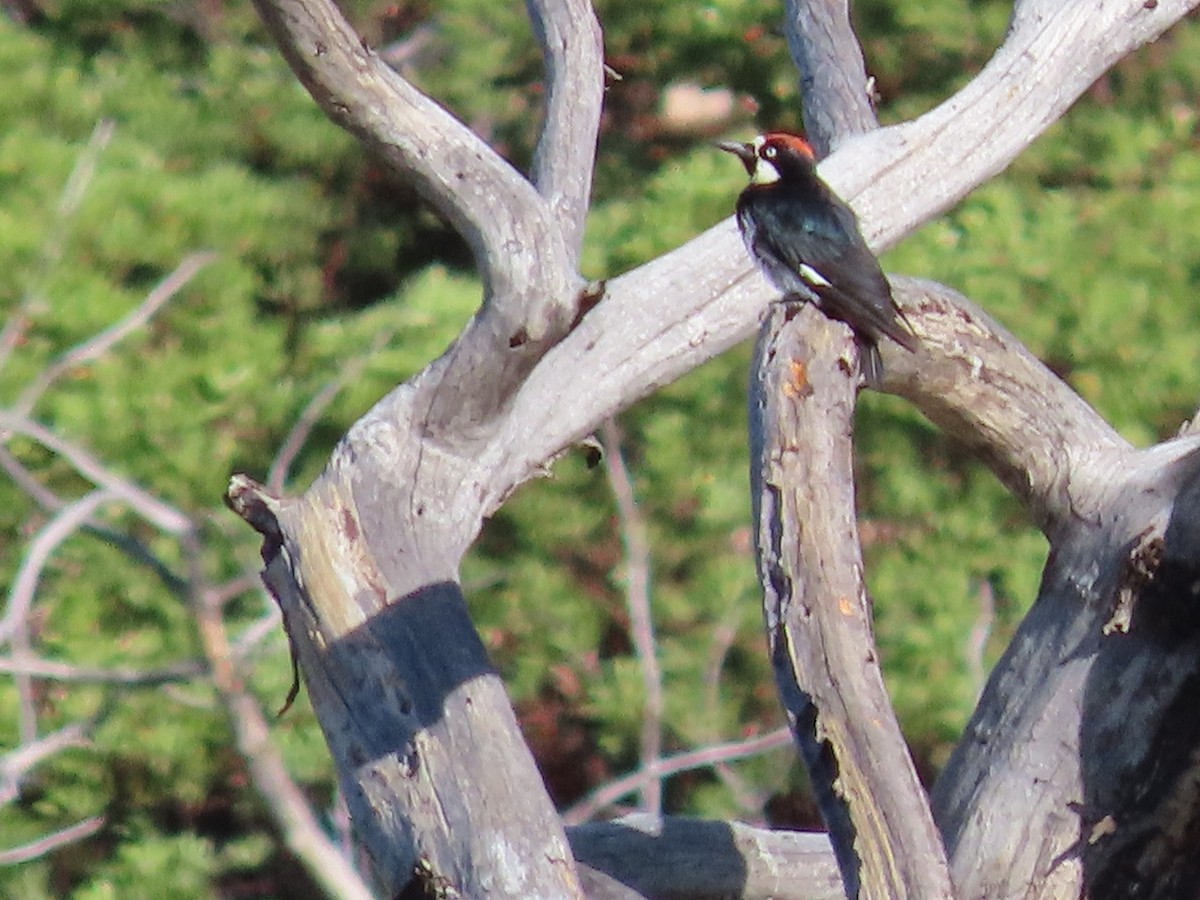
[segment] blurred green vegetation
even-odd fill
[[[209,248],[219,255],[150,324],[101,360],[72,370],[36,403],[35,418],[203,523],[207,575],[222,580],[255,568],[258,541],[219,504],[230,471],[264,475],[284,437],[311,398],[383,331],[395,334],[323,416],[294,469],[294,491],[316,475],[336,438],[381,395],[439,353],[473,311],[480,291],[461,244],[415,197],[324,118],[293,78],[245,4],[151,0],[47,0],[30,22],[0,24],[0,310],[28,320],[0,375],[0,405],[9,405],[58,354],[125,315],[190,252]],[[939,279],[971,296],[1025,341],[1135,443],[1171,435],[1200,395],[1194,347],[1200,328],[1200,178],[1195,107],[1200,74],[1200,33],[1189,25],[1122,63],[1005,174],[888,254],[888,269]],[[0,873],[0,895],[19,897],[302,897],[314,892],[268,824],[211,690],[201,684],[131,690],[44,680],[36,684],[40,732],[100,715],[94,741],[39,765],[17,801],[0,809],[2,845],[13,846],[98,814],[109,823],[94,838]],[[984,665],[995,659],[1036,591],[1046,545],[991,476],[895,398],[866,396],[858,419],[860,496],[880,645],[895,703],[923,771],[933,774],[954,742],[980,686],[967,635],[994,606]],[[555,797],[564,804],[636,764],[642,687],[628,632],[621,537],[604,471],[568,455],[548,481],[526,486],[491,522],[462,572],[480,629],[514,696]],[[702,5],[604,0],[598,4],[612,68],[585,259],[587,276],[611,275],[653,258],[729,214],[744,175],[706,143],[713,133],[800,125],[797,91],[774,5],[723,0]],[[748,348],[738,347],[625,414],[624,447],[653,546],[653,605],[666,688],[665,743],[669,751],[765,732],[782,723],[763,652],[748,526],[744,408]],[[522,165],[536,141],[539,58],[519,4],[353,0],[342,5],[376,44],[426,35],[405,72]],[[80,532],[63,543],[37,590],[33,642],[38,655],[79,665],[152,669],[201,655],[185,603],[158,576],[92,535]],[[1005,30],[1007,3],[863,1],[855,12],[887,122],[927,110],[979,69]],[[790,753],[737,763],[738,783],[699,771],[668,782],[671,811],[804,822],[813,815]],[[334,781],[320,733],[304,701],[272,726],[291,769],[321,810],[332,802]],[[665,88],[684,82],[736,91],[731,117],[709,128],[679,129],[660,112]],[[45,515],[12,481],[0,481],[0,563],[9,583]],[[280,705],[291,675],[278,631],[256,652],[252,687],[269,710]],[[74,499],[87,487],[60,459],[18,438],[8,448],[49,490]],[[0,678],[0,752],[18,744],[18,695],[10,677]],[[248,590],[225,609],[233,631],[249,629],[267,610],[263,597]],[[178,550],[123,512],[105,509],[108,525],[132,530],[173,565]],[[95,167],[76,206],[64,192],[74,169],[90,159]],[[100,120],[112,121],[112,140],[89,142]]]

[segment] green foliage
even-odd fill
[[[34,406],[35,418],[201,523],[207,573],[224,580],[256,566],[256,540],[217,503],[231,470],[263,474],[304,406],[342,367],[378,346],[321,420],[292,470],[295,491],[317,475],[335,439],[390,387],[438,355],[477,306],[480,290],[445,228],[317,111],[244,7],[215,4],[188,11],[159,0],[55,0],[35,27],[0,24],[0,309],[29,319],[0,376],[0,405],[8,405],[59,354],[126,315],[191,252],[212,249],[216,256],[153,321],[100,360],[70,370]],[[1193,410],[1200,380],[1191,359],[1200,316],[1192,299],[1200,267],[1200,165],[1193,151],[1200,34],[1192,27],[1120,66],[1010,170],[888,254],[887,268],[938,279],[962,290],[1008,326],[1135,443],[1165,437]],[[212,690],[202,684],[134,689],[38,680],[40,733],[94,716],[92,742],[41,764],[18,801],[0,809],[5,847],[102,814],[106,827],[91,840],[0,874],[0,894],[27,897],[217,896],[239,876],[280,878],[281,841],[265,821]],[[921,763],[936,770],[955,740],[978,691],[978,667],[995,660],[1035,592],[1046,545],[992,477],[896,398],[865,397],[857,424],[860,497],[880,648],[896,706]],[[665,687],[664,734],[668,752],[766,732],[782,722],[763,648],[749,527],[744,414],[748,348],[737,348],[625,413],[623,448],[652,547],[652,602]],[[591,781],[636,766],[643,693],[625,609],[626,561],[615,505],[603,473],[573,454],[556,463],[553,479],[524,487],[493,519],[462,570],[478,626],[526,719],[557,716],[558,736],[538,748],[546,765],[573,752],[585,759]],[[751,100],[760,124],[798,126],[796,81],[772,6],[726,0],[700,5],[603,0],[607,58],[622,79],[610,83],[583,268],[590,277],[612,276],[672,248],[727,215],[744,176],[701,138],[670,131],[657,117],[662,88],[678,81],[733,89]],[[191,615],[170,580],[86,531],[60,546],[36,591],[34,646],[39,656],[96,668],[154,669],[201,656]],[[519,5],[452,0],[438,4],[343,4],[371,38],[387,39],[398,22],[431,28],[433,50],[418,57],[412,77],[522,166],[537,141],[540,59]],[[929,109],[980,67],[1002,35],[1010,4],[863,0],[855,14],[889,122]],[[791,807],[801,779],[787,751],[736,764],[745,792],[703,771],[670,780],[669,808],[703,815],[760,814],[738,806],[738,794],[777,795],[771,809]],[[334,780],[319,730],[304,699],[273,728],[289,767],[318,805],[330,802]],[[30,536],[48,519],[13,483],[0,480],[0,532],[0,564],[11,582]],[[268,710],[279,707],[291,681],[283,638],[277,633],[255,655],[251,687]],[[48,489],[73,500],[88,484],[42,447],[18,438],[8,448]],[[132,530],[172,567],[184,565],[177,547],[111,505],[98,517],[115,531]],[[0,748],[19,743],[17,691],[0,679]],[[267,612],[258,594],[244,593],[225,608],[236,636]],[[984,660],[973,659],[967,635],[995,609]],[[94,168],[80,199],[64,194],[73,170]],[[112,140],[90,139],[101,119],[113,123]],[[749,133],[750,112],[733,126]]]

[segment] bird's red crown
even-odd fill
[[[805,157],[811,161],[815,161],[815,153],[811,145],[801,136],[785,132],[767,132],[762,137],[763,146],[774,146],[781,150],[787,150]]]

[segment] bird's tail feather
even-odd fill
[[[876,390],[881,390],[883,385],[884,373],[883,361],[878,346],[875,341],[859,334],[856,338],[859,360],[859,367],[866,387]]]

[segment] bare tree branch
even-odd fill
[[[604,89],[603,48],[601,29],[589,0],[525,0],[542,51],[546,74],[546,113],[533,164],[532,181],[559,223],[570,254],[570,266],[577,268],[590,196],[592,176]]]
[[[845,0],[788,0],[785,4],[784,28],[792,58],[799,72],[806,135],[820,159],[827,155],[849,136],[866,133],[877,128],[861,47],[851,25],[849,3]]]
[[[453,579],[421,585],[404,596],[396,587],[418,561],[402,555],[397,568],[395,538],[377,530],[375,502],[353,503],[352,487],[327,477],[298,501],[277,501],[247,479],[235,478],[229,494],[230,505],[264,534],[268,564],[263,578],[279,603],[313,703],[338,767],[357,833],[387,896],[398,894],[412,877],[446,879],[466,896],[481,896],[495,890],[516,896],[569,898],[580,895],[561,823],[541,785],[529,749],[520,738],[516,718],[468,616],[460,588]],[[293,532],[313,536],[302,548],[286,536]],[[361,591],[347,574],[367,579]],[[339,530],[325,528],[331,514]]]
[[[536,230],[543,222],[537,214],[518,221],[512,211],[541,210],[543,206],[530,184],[475,133],[386,65],[349,24],[330,0],[255,0],[257,10],[303,85],[332,120],[357,136],[418,188],[422,195],[444,214],[473,247],[482,275],[492,293],[505,297],[522,295],[519,285],[530,278],[511,250],[511,242],[534,247],[548,236]]]
[[[189,255],[148,294],[144,301],[124,318],[60,355],[55,361],[41,371],[22,393],[12,410],[15,415],[28,416],[42,394],[65,372],[99,358],[127,336],[147,323],[153,315],[182,290],[200,270],[215,258],[216,253],[204,252]]]
[[[10,803],[19,795],[20,785],[31,770],[46,759],[67,748],[87,746],[93,722],[71,724],[39,739],[22,743],[19,747],[0,758],[0,806]]]
[[[17,685],[18,730],[21,744],[31,744],[37,737],[37,708],[32,679],[25,669],[34,655],[29,634],[29,614],[39,582],[52,554],[67,539],[103,504],[117,498],[113,492],[102,490],[94,492],[63,509],[47,523],[30,543],[8,593],[8,603],[0,623],[0,644],[7,643],[18,668],[13,673],[13,682]]]
[[[637,891],[637,896],[699,900],[723,900],[728,897],[752,900],[841,900],[845,897],[825,834],[759,830],[742,824],[679,818],[660,820],[642,814],[615,821],[580,825],[569,830],[572,849],[581,864],[615,878]]]
[[[269,468],[265,485],[271,493],[282,493],[292,465],[324,411],[346,385],[357,379],[361,375],[370,359],[387,345],[395,334],[395,329],[389,328],[383,330],[377,334],[366,352],[343,363],[339,368],[337,376],[322,388],[305,407],[282,443]]]
[[[1194,796],[1196,729],[1177,712],[1200,702],[1200,634],[1192,610],[1200,569],[1200,436],[1192,435],[1095,461],[1072,494],[1087,512],[1055,529],[1039,597],[996,667],[961,741],[936,784],[932,801],[951,856],[956,886],[963,896],[1059,896],[1084,892],[1090,897],[1171,896],[1170,886],[1193,885],[1200,874],[1195,854],[1172,839],[1195,813]],[[993,862],[1003,849],[1003,866]]]
[[[199,662],[185,662],[159,669],[101,668],[81,666],[54,660],[39,658],[30,658],[20,661],[14,658],[0,657],[0,673],[25,675],[34,678],[64,682],[108,684],[126,687],[154,687],[169,683],[194,681],[208,670]]]
[[[564,822],[577,825],[588,820],[622,797],[641,790],[649,780],[659,780],[681,772],[758,755],[787,745],[791,739],[787,729],[779,729],[767,734],[743,740],[705,747],[660,758],[652,765],[601,786],[563,814]]]
[[[776,681],[812,781],[850,897],[950,898],[952,894],[945,854],[883,682],[873,638],[871,606],[862,577],[863,563],[857,529],[850,436],[858,367],[846,361],[848,327],[812,328],[821,314],[810,306],[776,305],[768,316],[756,347],[750,411],[751,487],[767,633]]]
[[[29,325],[32,317],[46,301],[43,292],[47,281],[61,259],[66,245],[69,224],[78,208],[95,173],[99,158],[115,132],[114,120],[100,119],[94,127],[87,145],[77,160],[60,196],[54,219],[43,245],[37,283],[20,302],[18,309],[9,314],[0,336],[0,369],[6,364],[10,354]]]
[[[62,846],[83,840],[101,830],[107,822],[103,816],[95,816],[81,821],[37,840],[20,846],[0,851],[0,866],[24,863],[44,856]]]
[[[418,428],[433,435],[447,434],[459,440],[469,433],[477,442],[488,437],[490,424],[546,350],[565,334],[579,315],[581,281],[560,222],[534,187],[473,132],[389,68],[354,32],[331,0],[256,0],[256,7],[298,77],[330,117],[355,135],[400,173],[411,179],[422,195],[449,219],[471,246],[485,286],[484,305],[450,349],[415,381],[422,387],[416,410]],[[388,416],[409,415],[393,408]]]
[[[1131,447],[1103,419],[1012,336],[961,295],[937,283],[911,278],[893,278],[893,291],[923,338],[916,354],[888,346],[883,350],[887,389],[911,400],[931,421],[979,455],[1012,493],[1026,504],[1035,521],[1047,535],[1080,516],[1096,516],[1087,499],[1095,478],[1109,478],[1111,462],[1124,458]]]
[[[183,538],[192,564],[192,609],[213,681],[226,712],[239,749],[262,801],[276,823],[286,844],[330,897],[342,900],[370,900],[374,896],[354,867],[326,836],[303,793],[288,773],[280,753],[271,740],[269,727],[257,700],[246,688],[231,648],[222,617],[220,601],[199,582],[199,546],[194,535]]]
[[[98,490],[66,506],[42,528],[36,537],[30,542],[9,592],[8,601],[4,615],[0,620],[0,643],[14,640],[16,634],[24,628],[37,586],[53,552],[91,517],[100,505],[118,499],[112,491]]]
[[[884,685],[873,637],[872,606],[866,592],[855,501],[852,436],[858,362],[851,331],[814,311],[776,304],[764,321],[755,350],[750,395],[751,484],[759,575],[763,590],[768,642],[776,683],[813,785],[849,897],[951,898],[952,890],[945,852]],[[862,56],[844,0],[788,6],[789,46],[800,70],[808,137],[826,149],[874,127],[874,116],[867,98]]]
[[[664,704],[662,678],[658,662],[650,599],[650,552],[645,525],[634,496],[632,482],[622,455],[620,428],[614,420],[607,420],[601,430],[607,474],[616,500],[626,557],[626,603],[630,618],[630,630],[641,673],[645,697],[640,742],[640,759],[643,771],[651,771],[657,764],[662,750],[662,720]],[[643,811],[653,816],[661,816],[662,788],[660,779],[646,780],[641,789]]]
[[[60,509],[65,503],[53,492],[40,483],[34,475],[12,454],[4,444],[0,442],[0,466],[22,492],[45,510],[51,511]]]
[[[126,504],[156,527],[169,534],[178,535],[187,531],[191,526],[190,520],[172,506],[164,503],[130,481],[121,477],[98,461],[86,451],[32,420],[0,410],[0,439],[7,440],[13,434],[20,434],[35,441],[58,455],[82,476]]]

